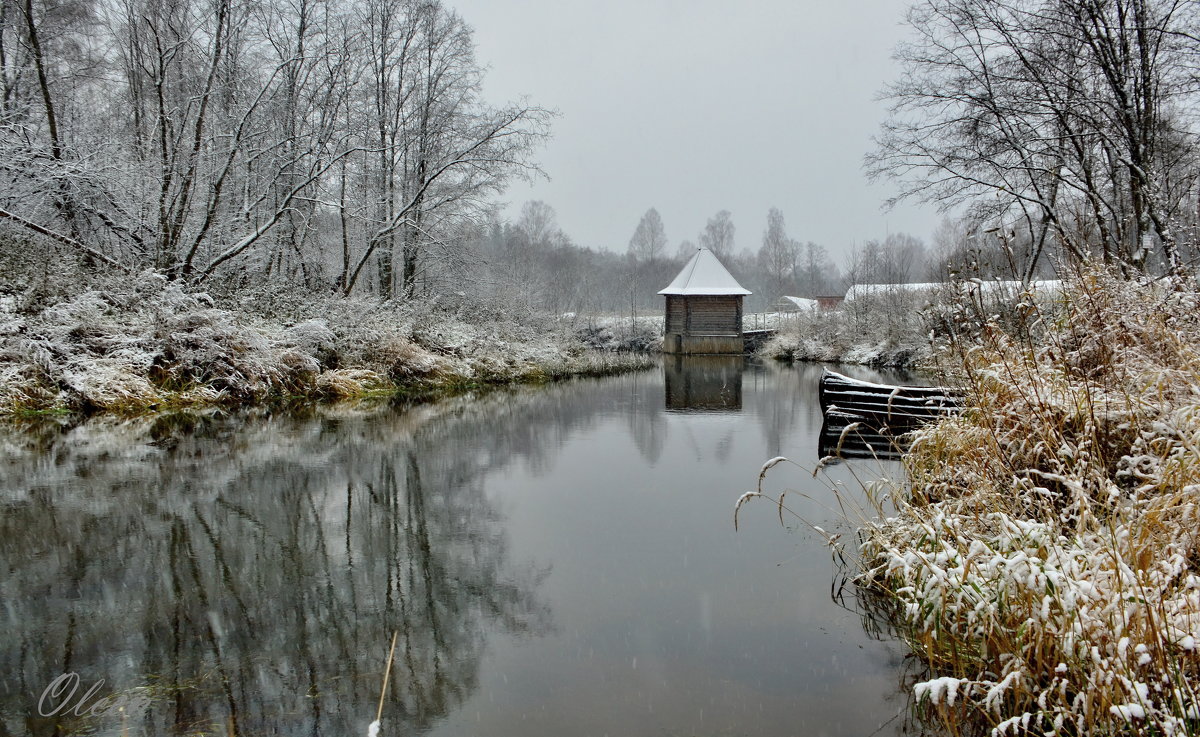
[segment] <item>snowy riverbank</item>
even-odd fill
[[[242,296],[235,304],[217,304],[205,293],[189,293],[149,272],[128,283],[91,290],[37,309],[24,308],[17,297],[0,298],[0,414],[40,411],[130,411],[184,405],[255,403],[285,398],[332,399],[387,393],[436,393],[481,385],[550,380],[573,375],[604,374],[650,366],[654,359],[648,355],[593,350],[577,336],[573,323],[479,310],[472,313],[427,303],[382,304],[374,300],[318,299],[294,294],[290,298]]]
[[[873,309],[869,311],[842,308],[829,312],[794,313],[783,315],[777,322],[778,333],[763,345],[758,354],[764,357],[786,361],[846,363],[881,367],[910,368],[925,365],[932,361],[934,354],[921,320],[918,303],[899,310],[887,311]]]
[[[863,530],[861,586],[881,593],[891,620],[929,670],[912,692],[919,711],[954,734],[1193,734],[1200,719],[1200,532],[1200,302],[1194,286],[1124,281],[1101,272],[1075,279],[1052,317],[1029,305],[1023,333],[985,325],[977,341],[958,350],[969,410],[919,433],[905,461],[908,483],[893,493],[891,516]]]

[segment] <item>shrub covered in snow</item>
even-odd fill
[[[852,363],[876,366],[910,366],[928,360],[932,353],[920,311],[926,306],[924,298],[905,293],[894,298],[860,299],[852,306],[829,311],[805,311],[789,314],[781,322],[778,333],[760,348],[760,355],[781,360]]]
[[[1099,271],[1084,274],[1061,294],[1060,310],[1049,316],[1027,303],[1028,329],[1014,331],[983,325],[980,344],[960,347],[961,374],[970,409],[917,433],[905,463],[910,493],[897,504],[897,514],[864,530],[866,570],[859,583],[889,593],[900,630],[929,666],[930,678],[916,685],[914,697],[956,733],[984,731],[993,734],[1194,734],[1200,731],[1200,355],[1200,301],[1192,284],[1134,282]]]
[[[602,363],[610,372],[646,364],[645,359],[595,360],[566,326],[531,315],[523,322],[499,318],[467,320],[430,302],[381,303],[377,301],[273,294],[223,295],[221,304],[205,293],[190,293],[150,271],[124,283],[105,284],[67,299],[42,301],[23,310],[17,299],[0,300],[0,413],[47,409],[134,409],[173,404],[261,401],[268,398],[294,395],[338,398],[399,388],[429,389],[464,384],[549,378],[581,372],[593,374]]]
[[[582,342],[592,348],[603,351],[624,351],[654,353],[660,352],[662,347],[664,323],[662,314],[635,318],[619,317],[595,318],[580,322],[576,328],[576,333]]]

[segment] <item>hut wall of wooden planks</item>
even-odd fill
[[[744,349],[742,326],[743,300],[750,292],[742,287],[708,249],[700,249],[667,288],[658,292],[666,297],[663,352],[675,354],[741,354]]]
[[[719,354],[742,353],[742,297],[730,295],[696,296],[666,295],[666,311],[665,334],[669,339],[664,341],[664,351],[672,353],[712,353]]]

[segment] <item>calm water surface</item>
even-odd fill
[[[663,368],[632,375],[460,398],[417,407],[319,408],[303,414],[198,414],[119,421],[106,417],[76,426],[47,422],[0,428],[0,736],[64,734],[364,735],[376,714],[390,639],[398,633],[382,735],[584,736],[849,735],[899,734],[905,725],[900,647],[870,634],[872,623],[830,595],[838,571],[820,537],[791,520],[781,528],[773,504],[747,504],[734,532],[733,502],[754,483],[763,460],[784,454],[811,468],[821,421],[815,388],[820,369],[667,358]],[[768,477],[769,490],[792,489],[789,505],[827,530],[845,531],[826,483],[793,466],[779,465]],[[119,695],[94,718],[72,715],[84,692],[99,682],[95,696]],[[78,675],[77,689],[46,695],[46,687],[66,672]],[[865,378],[899,378],[847,368]]]

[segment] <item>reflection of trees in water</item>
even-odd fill
[[[386,714],[405,731],[422,730],[466,699],[475,688],[486,635],[491,630],[538,633],[549,626],[549,613],[534,595],[544,571],[512,562],[502,521],[483,491],[485,473],[517,460],[545,470],[564,437],[612,406],[612,395],[591,396],[570,386],[356,417],[312,416],[305,418],[188,416],[121,422],[105,419],[73,428],[44,425],[5,437],[8,445],[29,444],[0,469],[0,559],[5,565],[0,616],[7,632],[0,645],[0,724],[36,719],[37,696],[60,673],[78,671],[85,685],[105,678],[104,694],[115,688],[148,687],[156,700],[140,726],[148,735],[193,729],[254,734],[349,734],[363,731],[374,710],[391,632],[400,633]]]
[[[630,434],[639,453],[651,466],[657,465],[661,458],[664,450],[668,431],[664,418],[661,398],[662,384],[656,373],[647,372],[642,374],[631,376],[628,383],[629,405],[625,414]]]
[[[43,422],[20,432],[0,427],[0,640],[0,733],[52,734],[23,726],[43,688],[58,674],[77,670],[86,683],[106,678],[105,691],[141,685],[155,693],[154,708],[129,734],[166,734],[190,727],[224,735],[231,716],[240,734],[361,735],[374,714],[388,644],[394,629],[400,635],[385,719],[401,733],[425,731],[475,692],[487,639],[492,632],[543,632],[551,617],[537,595],[544,571],[512,557],[498,505],[485,492],[486,475],[516,462],[539,474],[551,468],[565,439],[602,421],[627,431],[650,464],[687,454],[690,430],[703,425],[704,453],[728,452],[738,426],[723,420],[664,420],[663,374],[651,372],[442,402],[407,409],[352,412],[327,407],[302,417],[193,415],[123,421],[103,419],[72,427]],[[743,375],[745,406],[787,455],[800,440],[815,380],[772,364]],[[672,421],[681,449],[665,446],[665,431]]]
[[[803,364],[793,368],[774,361],[768,361],[760,364],[752,364],[745,379],[746,385],[758,389],[765,384],[767,391],[746,391],[747,408],[759,418],[765,444],[764,459],[781,455],[793,457],[798,460],[806,453],[789,442],[802,422],[807,438],[815,435],[820,426],[821,416],[817,399],[817,383],[822,369],[819,365]]]

